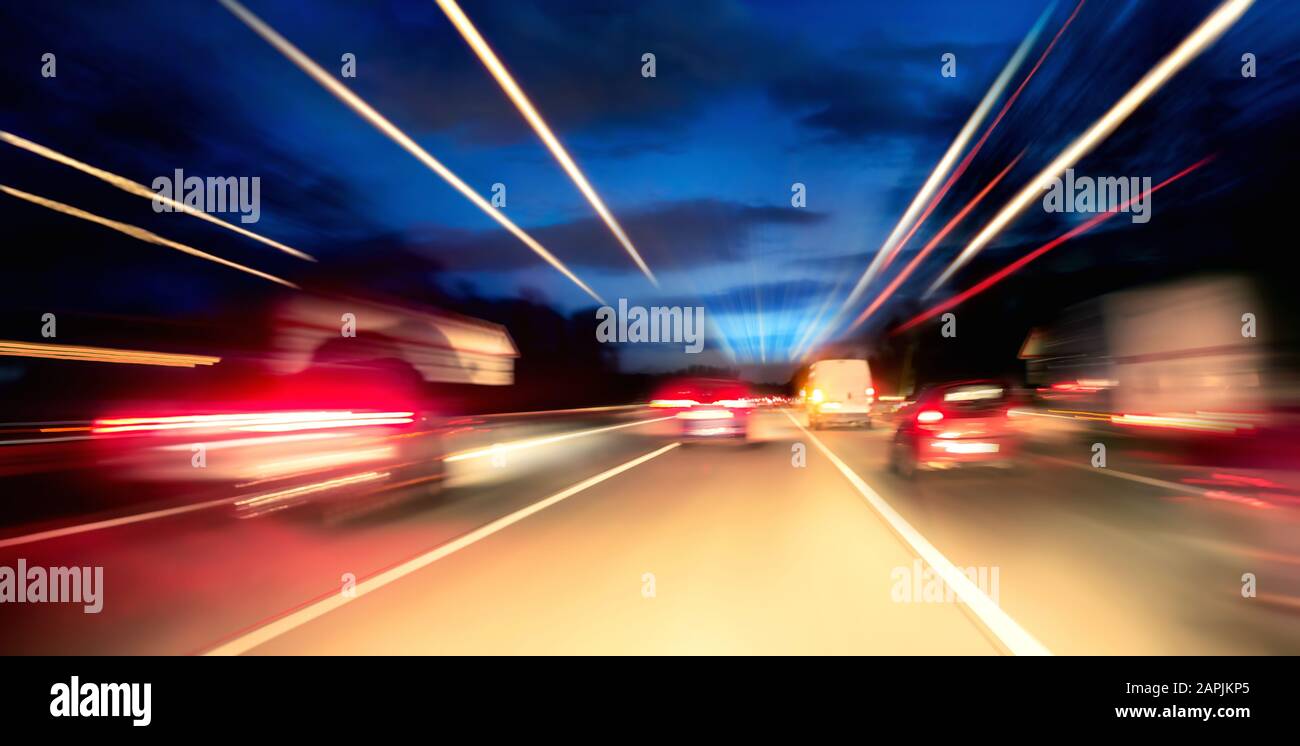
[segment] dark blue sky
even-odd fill
[[[485,196],[496,181],[507,185],[507,213],[610,301],[702,304],[740,359],[782,360],[829,296],[833,307],[853,284],[1007,58],[1049,3],[1045,0],[862,2],[462,2],[463,7],[577,160],[663,283],[652,289],[432,1],[308,2],[249,0],[248,7],[329,70],[337,71],[345,51],[358,56],[358,77],[344,82]],[[180,167],[192,174],[261,176],[263,206],[258,231],[318,255],[321,267],[307,267],[230,234],[163,215],[84,176],[0,146],[0,182],[85,207],[293,279],[309,270],[372,292],[433,298],[433,289],[498,297],[531,295],[567,312],[590,306],[591,300],[402,150],[335,99],[213,1],[10,3],[0,14],[8,75],[0,87],[0,127],[144,183]],[[1046,64],[910,249],[914,250],[1022,148],[1026,159],[898,298],[913,297],[990,215],[1218,4],[1213,0],[1088,2]],[[1296,4],[1263,1],[1080,166],[1100,173],[1163,176],[1296,112]],[[19,296],[52,281],[102,309],[185,315],[228,302],[257,281],[86,227],[71,227],[70,219],[4,197],[0,216],[44,249],[9,265]],[[1022,244],[1063,231],[1072,216],[1025,216],[987,253],[1004,261]],[[1189,192],[1168,194],[1169,200],[1196,201],[1244,180],[1250,169],[1230,161]],[[1059,0],[1029,60],[1034,60],[1076,3]],[[1260,56],[1260,78],[1242,82],[1239,57],[1246,50]],[[46,50],[58,54],[58,79],[39,77],[39,58]],[[640,77],[642,53],[657,54],[657,78]],[[940,77],[942,53],[957,54],[957,78]],[[789,206],[793,182],[807,185],[807,208]],[[1110,230],[1134,231],[1128,221],[1113,221]],[[112,263],[96,253],[111,246]]]

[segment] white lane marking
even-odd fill
[[[0,548],[33,543],[61,537],[83,533],[207,509],[223,505],[233,504],[238,498],[227,497],[195,504],[131,515],[118,518],[59,528],[31,534],[0,539]]]
[[[614,425],[567,432],[558,434],[496,444],[484,447],[471,449],[446,456],[444,461],[451,462],[496,455],[555,443],[575,438],[673,419],[674,415]]]
[[[793,424],[807,436],[876,511],[945,582],[990,631],[1015,655],[1052,655],[1049,650],[1014,620],[907,521],[820,440],[816,435],[809,431],[787,411],[783,411]]]
[[[598,484],[666,453],[679,446],[680,442],[674,442],[582,481],[559,492],[484,525],[409,561],[367,579],[356,586],[356,596],[348,596],[338,593],[271,622],[248,633],[210,649],[204,655],[239,655],[297,628],[368,593],[375,591],[496,533],[528,517]]]

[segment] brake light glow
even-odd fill
[[[266,432],[281,432],[376,425],[413,423],[414,412],[311,411],[307,412],[283,412],[153,417],[111,418],[95,420],[92,425],[91,433],[110,433],[197,429]]]
[[[937,410],[923,410],[916,415],[917,422],[928,423],[940,422],[944,417],[943,413]]]

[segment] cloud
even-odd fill
[[[963,68],[960,79],[943,79],[939,74],[941,53],[954,52],[960,60],[995,59],[1003,50],[996,45],[908,46],[889,39],[876,39],[850,53],[827,59],[808,54],[801,64],[783,68],[783,73],[764,84],[766,93],[777,106],[796,115],[800,125],[817,134],[822,141],[837,144],[869,142],[877,138],[903,136],[942,139],[957,133],[983,91],[975,89],[974,80],[991,79],[972,65]]]
[[[795,309],[803,309],[812,304],[819,303],[830,293],[835,290],[835,283],[826,280],[807,278],[766,282],[755,284],[742,284],[697,296],[685,295],[655,298],[652,305],[661,306],[691,306],[702,305],[712,313],[733,313],[737,312],[756,313],[760,308],[770,315]]]
[[[863,141],[882,136],[945,136],[955,131],[978,97],[979,60],[1003,57],[1010,51],[997,45],[947,44],[944,49],[873,36],[850,50],[826,50],[780,32],[739,2],[682,0],[612,6],[603,0],[572,0],[564,2],[465,2],[465,11],[556,132],[567,138],[584,137],[602,142],[625,135],[671,143],[668,133],[683,130],[708,107],[737,93],[758,92],[821,139],[838,143]],[[412,130],[448,133],[466,142],[491,146],[532,140],[533,133],[443,14],[431,2],[414,8],[398,3],[321,8],[318,30],[304,26],[286,12],[268,7],[265,18],[300,42],[308,54],[345,45],[356,53],[366,72],[349,85]],[[953,50],[964,61],[960,79],[939,77],[939,54]],[[643,53],[656,55],[657,77],[641,76]],[[607,149],[612,158],[645,152],[640,147]],[[346,40],[327,29],[348,28]]]
[[[697,199],[654,204],[646,208],[619,213],[620,222],[651,266],[682,269],[743,258],[748,239],[757,229],[796,228],[820,224],[828,215],[814,210],[766,205],[751,205],[712,199]],[[449,270],[506,270],[537,265],[538,259],[511,235],[498,229],[475,232],[426,226],[411,242],[426,254],[436,257]],[[566,263],[573,266],[620,270],[632,268],[628,258],[596,216],[525,229]]]

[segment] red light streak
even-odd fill
[[[316,411],[312,412],[282,412],[118,418],[98,419],[92,425],[92,433],[105,433],[195,429],[222,429],[234,431],[277,432],[345,427],[357,427],[388,424],[405,424],[413,421],[414,412],[385,412]]]
[[[992,180],[938,232],[878,296],[867,309],[862,312],[849,326],[848,331],[855,329],[861,324],[885,302],[933,250],[1002,179],[1018,162],[1023,156],[1023,151]]]
[[[1080,0],[1071,14],[1066,20],[1018,87],[1007,100],[979,139],[941,187],[901,241],[897,243],[880,267],[880,273],[885,270],[924,222],[960,176],[964,173],[987,140],[1038,70],[1083,6],[1086,0]],[[850,330],[860,322],[855,321]]]
[[[1113,211],[1101,213],[1052,240],[984,279],[970,288],[936,305],[912,318],[891,332],[891,336],[899,334],[931,318],[964,302],[986,290],[1048,252],[1069,240],[1090,230],[1105,221],[1125,211],[1132,202],[1142,199],[1171,184],[1205,165],[1213,160],[1214,156],[1208,156],[1170,177],[1140,195],[1134,196]]]

